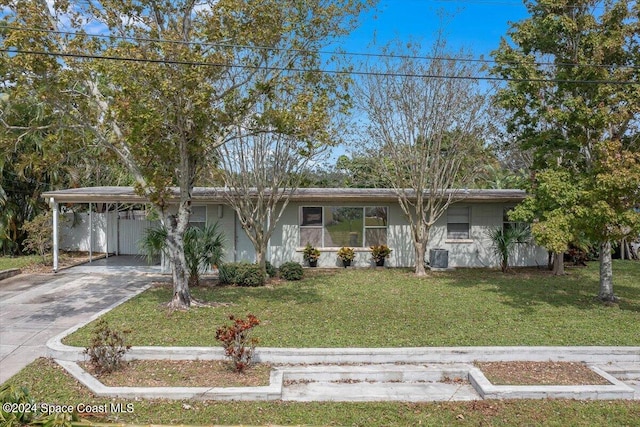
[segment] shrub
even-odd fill
[[[208,270],[209,266],[218,265],[222,262],[224,255],[223,251],[224,243],[224,234],[219,229],[218,223],[214,223],[203,228],[195,227],[191,227],[187,229],[184,235],[184,251],[190,278],[189,283],[190,286],[198,286],[200,281],[200,276]],[[168,234],[166,228],[162,227],[147,229],[143,238],[140,242],[140,248],[146,256],[149,263],[153,263],[154,259],[162,254],[168,256],[167,238]]]
[[[258,339],[250,337],[251,329],[261,323],[254,315],[248,314],[246,320],[240,318],[236,318],[232,315],[228,317],[233,323],[230,325],[225,325],[217,329],[216,334],[216,340],[221,342],[225,350],[225,354],[230,360],[235,371],[241,372],[251,364]]]
[[[248,286],[255,287],[264,285],[266,281],[265,272],[261,269],[259,265],[245,262],[241,262],[239,263],[226,263],[219,266],[219,279],[221,284],[234,284],[240,286]]]
[[[275,277],[277,274],[277,269],[268,261],[266,261],[265,264],[265,268],[266,272],[269,277]]]
[[[102,319],[98,321],[94,330],[90,346],[85,348],[84,353],[89,356],[89,362],[98,374],[112,372],[121,367],[123,357],[131,346],[126,344],[126,336],[130,331],[121,331],[111,328],[106,320]]]
[[[300,280],[303,278],[303,269],[300,263],[292,261],[281,264],[279,271],[280,277],[284,279],[289,281]]]
[[[22,228],[27,234],[27,238],[24,242],[24,246],[26,250],[34,252],[42,257],[44,263],[46,253],[51,249],[52,241],[52,215],[50,210],[35,217],[29,221],[25,221]]]

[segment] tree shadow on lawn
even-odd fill
[[[520,310],[527,314],[534,313],[539,305],[549,305],[555,307],[572,307],[584,310],[600,309],[607,304],[596,299],[599,288],[598,274],[581,267],[567,268],[565,276],[555,276],[546,269],[529,268],[513,269],[504,274],[499,270],[483,269],[481,273],[476,270],[458,270],[445,279],[452,285],[457,287],[481,289],[490,294],[494,294],[504,304]],[[623,284],[618,284],[616,272],[614,270],[614,292],[620,299],[620,303],[611,305],[625,311],[640,312],[640,286],[630,286]],[[624,279],[619,282],[625,282],[630,280],[626,273]]]

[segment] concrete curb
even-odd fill
[[[107,387],[73,361],[54,360],[94,394],[101,397],[114,397],[134,399],[139,398],[151,399],[196,400],[279,400],[282,394],[283,372],[278,370],[271,371],[269,386],[249,387],[123,387]]]
[[[471,363],[477,361],[569,361],[603,365],[610,363],[630,363],[640,365],[640,347],[610,347],[589,346],[585,347],[431,347],[407,348],[257,348],[253,359],[259,363],[282,364],[339,364],[358,363],[373,364],[396,363],[410,364],[423,363]],[[221,360],[225,357],[221,347],[132,347],[127,355],[128,359]],[[62,344],[61,339],[90,322],[85,322],[53,338],[47,343],[50,357],[62,360],[78,361],[78,354],[83,349]],[[102,315],[98,313],[90,321]]]
[[[12,268],[14,269],[9,269],[0,271],[0,281],[1,281],[8,278],[21,274],[21,269],[17,268]]]
[[[468,376],[470,382],[483,399],[536,399],[559,398],[585,400],[634,399],[635,390],[597,367],[589,366],[592,370],[609,381],[612,385],[569,385],[565,386],[549,385],[522,386],[506,385],[493,385],[479,369],[473,366],[469,371]]]
[[[257,401],[279,400],[296,401],[375,401],[398,400],[398,394],[402,394],[401,400],[412,401],[500,399],[568,399],[591,400],[634,399],[635,390],[597,367],[589,367],[608,381],[610,385],[535,386],[509,386],[493,385],[479,369],[469,364],[411,365],[388,364],[382,365],[350,365],[296,366],[276,367],[271,373],[269,386],[249,387],[112,387],[106,386],[74,362],[62,360],[55,361],[97,396],[134,399],[209,400],[234,400]],[[468,379],[471,386],[445,384],[447,379],[461,378]],[[285,387],[292,387],[297,390],[290,390],[285,394]]]

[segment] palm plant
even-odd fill
[[[509,262],[509,257],[516,244],[523,243],[528,243],[530,236],[530,231],[529,226],[517,223],[513,226],[507,227],[497,227],[488,231],[487,235],[491,239],[493,251],[500,259],[502,272],[506,272],[508,270]]]
[[[191,227],[187,229],[184,236],[185,256],[189,273],[189,286],[198,286],[201,273],[205,273],[210,265],[219,265],[223,259],[224,236],[218,229],[218,222],[201,228],[197,227]],[[140,248],[144,252],[149,263],[155,258],[161,254],[166,254],[167,248],[167,233],[165,227],[149,228],[140,242]]]

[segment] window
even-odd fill
[[[301,207],[300,224],[300,245],[303,246],[309,244],[315,247],[319,247],[322,246],[323,225],[322,207]]]
[[[191,208],[192,212],[189,221],[189,227],[195,227],[203,229],[206,225],[206,206],[192,206]]]
[[[454,240],[462,240],[470,238],[470,229],[469,225],[470,209],[469,207],[449,207],[447,211],[447,239]]]
[[[339,206],[329,206],[327,207],[302,207],[300,211],[300,247],[309,244],[316,247],[367,247],[373,245],[386,244],[387,239],[388,207],[361,207]]]

